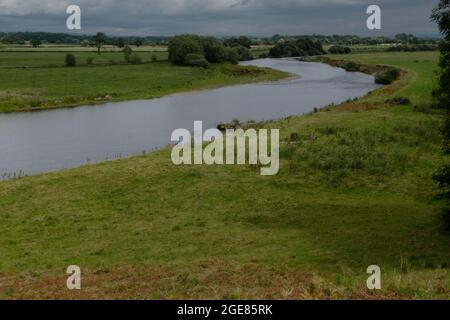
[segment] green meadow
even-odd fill
[[[261,69],[222,64],[214,65],[207,69],[194,68],[172,65],[167,60],[167,51],[160,50],[146,51],[137,51],[143,62],[143,64],[125,64],[123,52],[113,51],[105,51],[100,55],[93,51],[57,51],[53,48],[39,49],[29,49],[16,51],[0,50],[0,112],[8,112],[38,110],[126,100],[155,98],[175,93],[213,88],[222,86],[264,81],[277,80],[286,76],[283,72],[267,69]],[[65,57],[69,52],[75,55],[77,62],[77,67],[65,67]],[[92,62],[88,65],[88,58],[92,58]]]
[[[441,231],[440,211],[443,205],[436,197],[437,189],[431,177],[444,161],[441,152],[441,116],[422,107],[430,104],[434,73],[437,67],[438,53],[371,53],[329,57],[371,64],[393,65],[406,70],[402,79],[359,100],[322,109],[310,114],[254,125],[258,127],[281,129],[281,172],[275,177],[260,177],[259,168],[251,166],[173,166],[168,149],[144,155],[0,183],[0,297],[5,298],[229,298],[342,299],[401,298],[448,299],[450,284],[450,237]],[[168,89],[172,73],[181,79],[176,88],[184,89],[186,79],[195,75],[198,83],[207,84],[221,66],[208,71],[174,67],[164,63],[137,66],[119,66],[73,69],[74,74],[63,94],[69,95],[76,89],[90,90],[86,74],[115,70],[117,85],[104,74],[105,83],[98,81],[102,94],[118,92],[118,97],[136,97],[158,83]],[[78,294],[65,290],[65,267],[78,264],[83,270],[83,291]],[[383,277],[382,291],[369,292],[366,287],[366,268],[373,264],[381,266]],[[49,96],[56,95],[61,69],[39,69],[47,78],[40,90]],[[2,71],[0,77],[6,78],[10,90],[23,90],[24,82]],[[384,101],[398,96],[410,98],[410,105],[392,105]],[[139,83],[148,73],[157,79]],[[136,89],[134,94],[120,91],[121,86],[126,90]],[[233,83],[229,81],[216,81],[215,85]],[[40,89],[37,77],[32,87]]]

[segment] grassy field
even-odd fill
[[[7,112],[42,109],[136,99],[146,99],[159,97],[174,93],[246,83],[275,80],[286,77],[285,73],[269,69],[228,65],[212,65],[209,69],[205,69],[175,66],[166,61],[154,62],[136,65],[123,64],[123,54],[119,52],[112,52],[104,53],[100,56],[92,52],[78,52],[74,53],[79,62],[79,66],[74,68],[63,67],[65,52],[0,52],[0,112]],[[159,51],[139,53],[143,59],[150,59],[154,55],[159,55],[158,60],[167,59],[167,52]],[[94,65],[86,66],[87,57],[95,58]]]
[[[284,298],[291,299],[314,298],[435,298],[448,299],[450,292],[450,236],[442,233],[440,227],[440,202],[434,197],[437,191],[431,177],[443,161],[440,148],[441,116],[415,111],[415,106],[430,102],[429,88],[438,57],[436,53],[384,53],[376,54],[347,55],[342,58],[369,63],[393,65],[410,70],[403,79],[358,101],[324,109],[319,112],[259,125],[265,127],[280,128],[282,136],[281,171],[277,177],[261,177],[258,168],[247,166],[173,166],[170,159],[170,150],[163,150],[146,155],[0,183],[0,298]],[[65,268],[73,263],[83,269],[83,291],[74,293],[65,289]],[[367,266],[378,264],[383,272],[383,290],[369,293],[365,287]],[[413,106],[390,106],[380,102],[397,95],[410,97]]]
[[[345,59],[367,64],[377,64],[395,66],[411,72],[406,80],[407,84],[395,92],[395,96],[406,96],[416,105],[430,104],[431,100],[431,93],[436,84],[436,71],[438,71],[437,65],[440,52],[432,51],[430,52],[386,52],[374,54],[370,53],[351,54],[350,56],[342,55],[329,55],[330,58],[337,59]],[[380,101],[387,96],[376,93],[373,97],[372,101]]]
[[[0,51],[0,70],[5,71],[2,69],[13,68],[50,67],[65,67],[65,54],[72,53],[76,58],[78,65],[84,66],[88,65],[87,60],[89,58],[93,59],[93,65],[104,65],[114,63],[125,63],[123,52],[111,51],[104,52],[100,55],[91,49],[90,51],[42,51],[38,50],[22,51]],[[154,56],[159,61],[166,61],[168,57],[167,51],[143,51],[138,53],[144,62],[151,62]]]
[[[0,112],[9,112],[35,110],[126,100],[155,98],[174,93],[246,83],[276,80],[286,77],[286,74],[275,70],[227,65],[213,65],[208,69],[174,66],[167,61],[168,53],[164,48],[137,48],[144,64],[134,65],[124,63],[124,53],[110,47],[99,55],[90,48],[58,47],[53,46],[40,48],[0,48]],[[68,52],[74,54],[77,60],[77,68],[65,68],[65,56]],[[88,58],[92,58],[92,64],[88,64]]]

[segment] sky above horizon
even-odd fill
[[[0,32],[33,31],[58,32],[80,34],[90,34],[100,31],[112,35],[134,35],[138,36],[155,35],[171,35],[185,33],[222,36],[243,34],[258,36],[312,34],[352,34],[369,36],[383,35],[390,36],[399,33],[411,33],[421,35],[438,34],[436,26],[430,20],[431,9],[438,4],[439,0],[132,0],[128,1],[114,0],[0,0]],[[82,31],[69,31],[66,27],[66,8],[72,4],[80,5],[82,15]],[[382,31],[369,31],[366,26],[367,15],[366,10],[370,4],[380,5],[382,12]]]

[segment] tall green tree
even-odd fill
[[[30,41],[31,45],[35,48],[39,47],[42,43],[42,41],[38,38],[36,38]]]
[[[102,54],[101,53],[101,49],[105,43],[106,41],[106,37],[104,33],[99,32],[95,35],[94,40],[94,44],[98,51],[98,55]]]
[[[450,0],[441,0],[437,7],[433,11],[431,19],[436,22],[443,37],[440,47],[441,54],[439,63],[440,69],[438,83],[438,87],[434,90],[434,94],[440,106],[446,110],[446,118],[443,131],[444,139],[444,152],[448,155],[450,155]],[[447,231],[450,231],[450,164],[447,164],[435,177],[444,197],[448,200],[448,205],[443,214],[445,227]]]

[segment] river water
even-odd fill
[[[0,114],[0,178],[7,178],[15,173],[34,174],[78,166],[87,162],[96,162],[110,159],[120,156],[127,156],[163,147],[170,143],[171,132],[178,128],[193,130],[194,120],[202,120],[204,130],[215,127],[221,122],[228,122],[234,119],[245,121],[257,121],[277,119],[292,115],[296,115],[312,111],[316,107],[322,107],[332,103],[339,103],[351,98],[360,97],[379,87],[371,76],[360,73],[351,73],[325,64],[301,62],[294,59],[265,59],[248,62],[244,64],[268,67],[289,72],[300,77],[289,81],[235,86],[212,90],[170,96],[158,99],[131,101],[48,111],[6,114]]]

